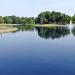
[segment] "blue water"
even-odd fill
[[[23,30],[20,30],[16,32],[12,33],[5,33],[0,35],[0,75],[75,75],[75,43],[74,28],[73,28],[70,33],[70,29],[68,27],[66,28],[67,27],[62,28],[58,27],[58,28],[56,27],[54,28],[37,28],[30,30],[26,30],[26,29],[22,31]]]

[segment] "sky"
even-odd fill
[[[5,16],[14,15],[18,16],[31,17],[37,17],[40,12],[47,11],[53,11],[65,13],[69,15],[73,15],[75,12],[75,0],[0,0],[0,16]]]

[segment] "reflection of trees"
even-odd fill
[[[70,32],[68,28],[66,27],[55,27],[47,28],[37,27],[36,30],[38,31],[38,35],[43,38],[47,39],[52,38],[53,39],[63,37],[69,34],[70,34]]]
[[[18,31],[34,31],[34,26],[30,25],[23,25],[21,26],[16,26],[18,29]]]
[[[75,27],[73,27],[72,32],[72,33],[75,37]]]
[[[34,31],[34,26],[30,25],[19,25],[15,26],[12,26],[18,28],[18,30],[14,31],[11,32],[14,33],[21,31],[23,32],[24,31]]]

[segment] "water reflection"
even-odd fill
[[[60,27],[56,26],[56,27],[45,28],[37,27],[36,29],[38,33],[39,36],[46,39],[50,39],[48,38],[54,39],[58,38],[65,37],[65,36],[70,34],[69,28],[67,27]]]
[[[75,37],[75,26],[74,25],[72,29],[72,33]]]
[[[21,32],[26,31],[34,31],[34,26],[28,25],[24,25],[26,26],[16,26],[18,29],[18,31],[23,31]]]
[[[18,30],[15,32],[8,34],[2,34],[4,35],[0,34],[4,37],[0,39],[0,75],[75,75],[75,41],[74,43],[75,39],[75,38],[71,37],[73,36],[68,36],[69,37],[64,39],[61,37],[65,37],[68,35],[73,33],[70,33],[70,31],[69,27],[55,27],[45,28],[35,27],[35,29],[32,25],[32,27],[24,26],[17,26]],[[37,37],[41,37],[45,39],[50,39],[47,41],[48,40],[43,40]],[[51,38],[53,39],[60,38],[62,39],[55,40],[51,40]],[[75,33],[75,28],[74,28],[72,32]],[[22,32],[23,31],[25,32]],[[27,31],[29,32],[26,32]]]
[[[39,37],[46,39],[57,39],[65,37],[70,34],[73,34],[75,37],[75,26],[71,28],[70,28],[69,24],[68,26],[60,26],[46,27],[35,27],[30,25],[27,25],[23,26],[13,26],[17,28],[18,29],[9,33],[15,33],[20,31],[24,32],[25,31],[31,31],[29,32],[34,31],[36,31]],[[0,35],[2,36],[4,33],[1,33]]]
[[[70,34],[70,31],[68,27],[60,27],[62,26],[58,27],[60,26],[55,26],[47,28],[41,27],[27,26],[17,26],[19,32],[20,31],[34,31],[34,29],[37,31],[38,35],[39,36],[45,39],[51,39],[49,38],[54,39],[64,37],[65,37],[65,36]]]

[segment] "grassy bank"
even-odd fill
[[[35,27],[49,27],[58,26],[65,27],[67,25],[63,25],[53,24],[43,24],[39,25],[41,24],[36,24]]]
[[[6,25],[0,25],[0,33],[5,33],[12,32],[18,30],[17,28],[12,26]]]

